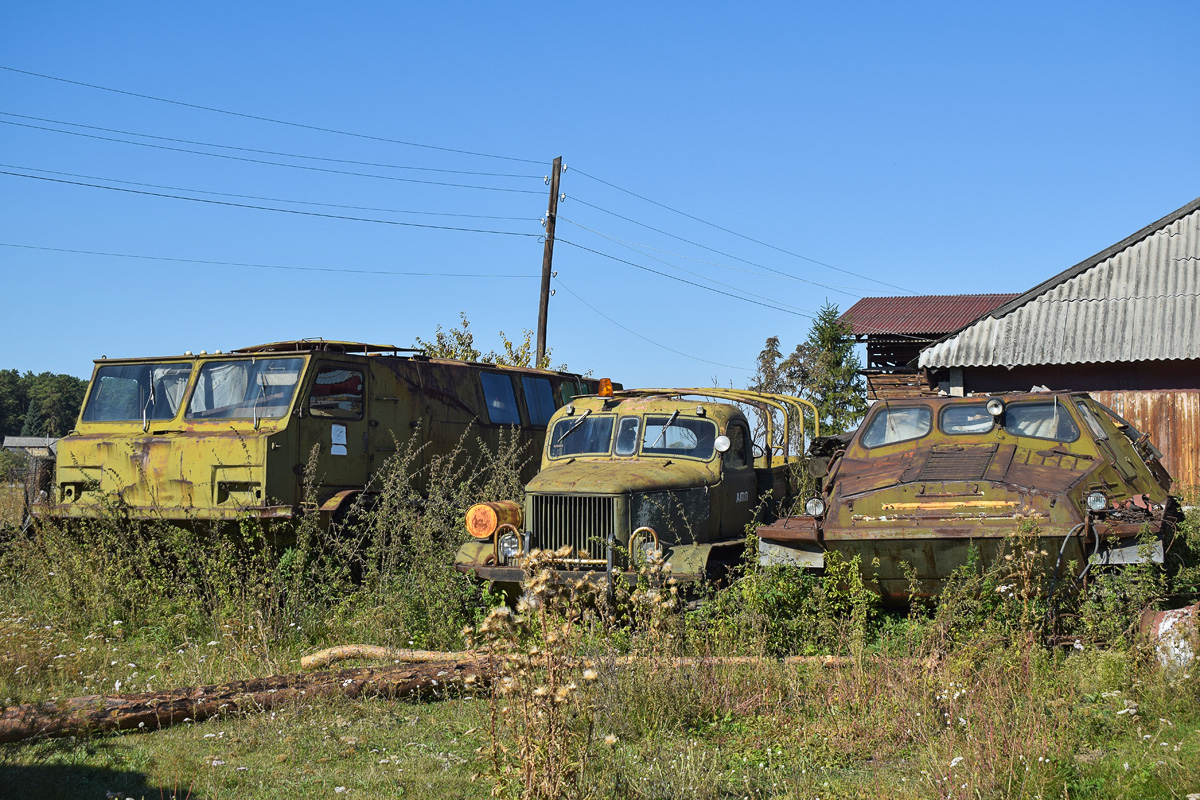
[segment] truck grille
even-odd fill
[[[610,536],[615,533],[615,512],[616,498],[611,496],[581,496],[533,495],[529,524],[533,547],[554,550],[568,545],[573,548],[575,558],[586,552],[589,559],[606,559],[606,544]]]

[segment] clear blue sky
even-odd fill
[[[534,161],[490,158],[288,126],[0,70],[0,171],[170,195],[379,220],[512,232],[503,236],[249,209],[0,174],[0,367],[89,375],[92,359],[222,349],[310,335],[408,346],[466,313],[484,350],[535,325],[546,173],[554,155],[566,161],[548,335],[555,361],[637,385],[744,384],[766,336],[779,335],[787,349],[805,337],[812,313],[828,300],[845,309],[863,295],[1023,291],[1200,195],[1200,4],[980,3],[545,4],[57,3],[8,3],[0,13],[0,66],[250,115],[419,144]],[[32,248],[290,267],[286,270],[82,254]],[[418,183],[414,180],[523,190],[501,191]],[[346,270],[434,275],[367,275]]]

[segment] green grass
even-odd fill
[[[514,616],[496,615],[473,636],[505,661],[504,690],[420,701],[335,699],[159,730],[0,745],[0,797],[271,798],[387,797],[672,798],[1181,798],[1200,789],[1200,666],[1163,671],[1133,631],[1136,612],[1169,590],[1192,591],[1199,584],[1200,518],[1184,525],[1170,574],[1134,573],[1097,580],[1089,597],[1065,603],[1055,629],[1046,629],[1043,593],[1021,535],[999,572],[962,571],[937,609],[903,614],[881,611],[857,564],[832,561],[824,576],[756,567],[697,611],[686,612],[662,574],[616,597],[617,607],[539,582]],[[428,503],[413,504],[408,456],[399,456],[377,507],[334,538],[303,524],[295,548],[281,552],[254,526],[191,533],[159,525],[132,525],[115,515],[83,530],[43,526],[11,541],[0,560],[0,705],[173,688],[299,671],[299,656],[345,642],[461,649],[464,626],[484,621],[494,600],[449,567],[466,502],[516,491],[514,450],[475,466],[443,460],[431,469]],[[782,664],[776,656],[831,653],[850,659],[845,668]],[[677,656],[740,656],[739,663],[676,663]],[[1069,645],[1047,647],[1050,632]]]

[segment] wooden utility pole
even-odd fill
[[[540,366],[545,358],[546,350],[546,337],[548,306],[552,268],[552,261],[557,207],[559,196],[559,181],[562,168],[562,156],[554,158],[550,180],[550,191],[546,225],[545,243],[544,247],[537,330],[537,343],[535,367]]]

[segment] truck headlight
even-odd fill
[[[1086,503],[1089,510],[1093,512],[1099,512],[1105,510],[1109,505],[1107,497],[1103,493],[1098,491],[1094,491],[1089,494],[1086,499]]]
[[[521,552],[521,544],[519,536],[515,533],[509,531],[500,536],[498,542],[498,550],[501,558],[505,563],[510,562],[518,556]]]
[[[806,502],[805,511],[808,516],[817,517],[821,516],[825,513],[826,507],[825,503],[821,497],[813,497]]]

